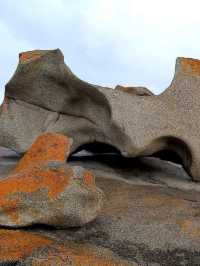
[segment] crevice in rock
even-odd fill
[[[88,121],[94,125],[96,125],[96,123],[92,120],[89,118],[88,117],[75,114],[72,114],[65,112],[66,113],[62,112],[57,112],[58,114],[58,116],[60,116],[61,115],[74,116],[76,118],[82,118]],[[28,104],[33,105],[40,108],[50,112],[52,113],[53,112],[52,110],[38,104],[37,105],[32,103],[29,103]],[[15,101],[19,101],[23,103],[27,104],[28,103],[26,102],[20,99],[16,99],[16,98],[10,96],[6,96],[7,98],[12,100]],[[57,111],[55,111],[53,111],[55,112]],[[57,118],[60,119],[58,118],[60,117]]]

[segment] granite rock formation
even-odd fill
[[[0,225],[15,227],[23,227],[28,225],[41,224],[53,226],[59,228],[63,228],[81,226],[95,219],[101,209],[103,201],[103,192],[95,186],[95,181],[92,172],[79,166],[70,167],[65,163],[70,151],[70,140],[65,136],[59,134],[45,133],[38,137],[31,147],[8,177],[6,177],[0,180]]]
[[[66,162],[70,167],[79,166],[91,169],[95,176],[97,186],[103,190],[107,199],[96,219],[92,222],[80,227],[63,229],[56,229],[38,225],[30,228],[10,229],[0,227],[0,265],[32,266],[39,265],[64,265],[69,266],[73,265],[86,266],[148,266],[192,266],[200,265],[200,183],[192,182],[186,172],[178,165],[155,158],[126,158],[119,155],[110,155],[86,156],[80,157],[74,155]],[[7,175],[7,170],[13,169],[17,166],[19,158],[15,158],[1,157],[0,168],[3,176]]]
[[[181,159],[184,167],[194,180],[200,181],[200,140],[199,136],[200,128],[199,116],[200,82],[200,61],[192,59],[181,58],[177,59],[175,75],[171,85],[160,95],[152,95],[146,88],[125,88],[121,86],[114,90],[89,84],[77,78],[65,64],[62,52],[58,50],[44,51],[38,50],[20,54],[19,64],[15,73],[6,86],[4,103],[1,108],[0,123],[0,145],[10,148],[20,153],[24,153],[40,134],[44,132],[56,132],[73,137],[72,153],[85,145],[93,143],[103,143],[111,146],[126,157],[149,156],[164,150],[174,151]]]

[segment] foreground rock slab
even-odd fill
[[[200,112],[199,106],[200,92],[200,61],[194,59],[178,58],[174,78],[168,89],[158,96],[152,94],[148,89],[141,87],[129,87],[117,86],[115,90],[89,84],[77,78],[65,64],[63,54],[58,49],[49,51],[38,50],[20,54],[18,67],[14,75],[6,86],[4,103],[1,107],[0,124],[0,145],[10,148],[20,153],[25,152],[38,136],[44,132],[58,132],[73,137],[74,141],[72,147],[71,152],[75,151],[84,145],[89,143],[98,142],[113,146],[124,156],[131,157],[151,155],[163,150],[171,150],[179,155],[186,170],[196,181],[200,180],[200,140],[199,136],[200,128],[199,116]]]
[[[37,224],[43,224],[58,227],[68,227],[81,226],[95,219],[101,209],[103,201],[103,192],[96,187],[94,177],[90,171],[78,166],[70,167],[65,163],[70,150],[70,140],[64,135],[47,133],[40,136],[31,147],[8,177],[1,179],[0,184],[0,225],[15,227],[19,227]]]
[[[0,229],[0,236],[1,240],[0,245],[0,263],[3,265],[36,266],[51,265],[68,266],[72,265],[89,266],[126,266],[131,265],[126,261],[114,256],[111,258],[109,258],[112,253],[105,249],[100,247],[100,251],[96,248],[91,245],[82,245],[73,243],[72,241],[66,242],[63,244],[59,241],[51,236],[48,236],[43,233],[39,232],[32,232],[21,230],[22,231],[17,230],[13,231],[9,230]],[[137,264],[130,264],[134,266],[137,266]]]
[[[71,166],[79,166],[93,168],[97,186],[103,190],[107,199],[98,217],[92,222],[82,227],[59,230],[39,225],[25,230],[10,230],[0,229],[0,261],[4,265],[8,265],[11,261],[16,266],[45,265],[54,265],[55,261],[57,265],[110,266],[126,265],[137,266],[193,266],[200,265],[200,184],[192,182],[187,174],[180,166],[167,162],[161,163],[159,159],[149,158],[138,160],[120,158],[118,159],[108,156],[96,161],[92,158],[75,158],[67,163]],[[180,187],[178,180],[185,185]],[[176,180],[176,186],[173,185]]]

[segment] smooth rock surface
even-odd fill
[[[81,226],[95,219],[101,209],[103,202],[103,192],[96,187],[94,177],[91,171],[85,169],[80,166],[69,167],[65,162],[70,151],[70,140],[65,136],[59,134],[45,133],[38,137],[32,146],[7,177],[3,177],[0,181],[0,225],[14,227],[22,227],[37,224],[44,224],[61,228]]]
[[[163,150],[172,150],[180,156],[184,167],[194,180],[200,180],[200,140],[199,136],[200,128],[199,116],[200,112],[199,106],[200,92],[200,61],[188,58],[178,58],[174,78],[169,88],[160,95],[153,95],[148,89],[140,87],[127,87],[119,86],[114,90],[89,84],[77,78],[65,64],[61,50],[44,51],[38,50],[20,54],[19,64],[14,75],[6,86],[4,103],[1,107],[0,124],[0,145],[22,153],[29,147],[42,132],[58,132],[74,138],[71,152],[75,151],[85,144],[90,144],[94,142],[102,143],[113,146],[124,156],[133,157],[151,155]]]

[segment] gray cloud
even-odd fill
[[[36,0],[24,1],[7,0],[0,3],[0,34],[1,38],[0,61],[0,76],[1,100],[2,98],[5,84],[11,76],[17,64],[19,52],[38,48],[45,49],[61,48],[64,53],[66,62],[79,77],[92,83],[114,87],[116,84],[135,85],[143,85],[148,87],[157,94],[168,86],[173,76],[175,60],[177,56],[195,57],[200,59],[199,38],[199,31],[200,19],[198,13],[199,7],[198,0],[184,1],[174,0],[162,1],[154,0],[150,1],[144,0],[137,1],[133,0],[75,0]]]

